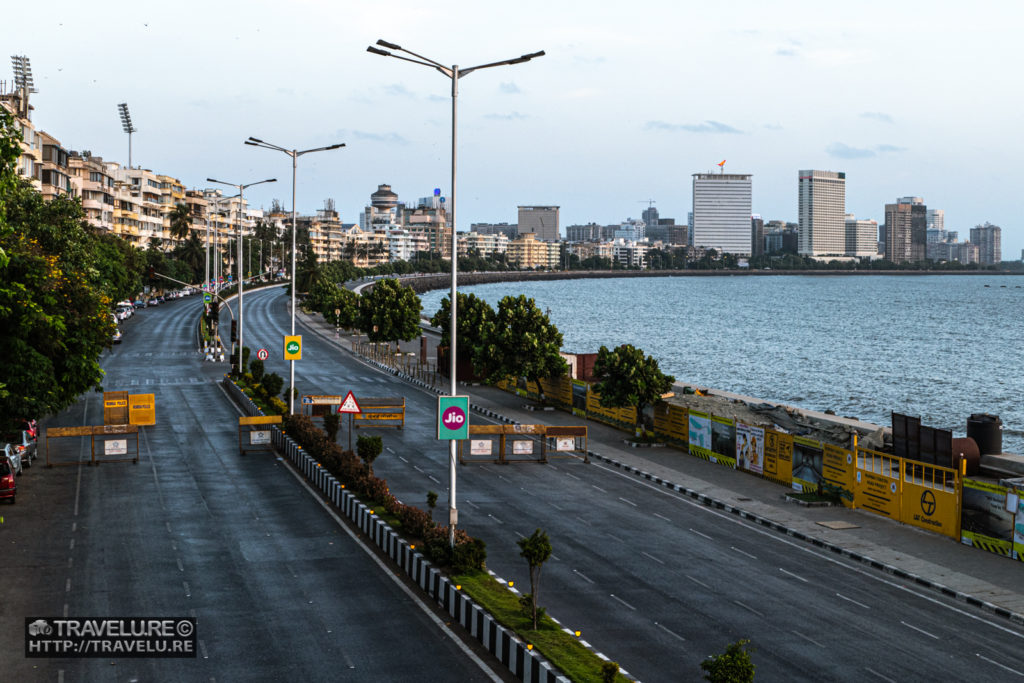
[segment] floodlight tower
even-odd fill
[[[124,132],[128,134],[129,144],[129,151],[128,168],[132,168],[132,150],[131,137],[132,133],[137,132],[133,125],[127,103],[120,103],[118,107]]]
[[[38,92],[34,85],[33,77],[30,62],[28,57],[23,55],[11,55],[15,86],[22,91],[20,116],[24,118],[29,118],[29,94]]]

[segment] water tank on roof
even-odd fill
[[[974,439],[978,446],[981,455],[998,455],[1002,453],[1002,422],[998,416],[990,414],[971,414],[967,422],[967,436]]]

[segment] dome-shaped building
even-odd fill
[[[398,195],[391,190],[391,186],[386,184],[382,184],[378,186],[378,190],[371,194],[371,206],[375,208],[384,210],[393,209],[398,206]]]

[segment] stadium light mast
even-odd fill
[[[138,131],[133,125],[127,103],[119,103],[118,107],[124,132],[128,134],[129,146],[128,168],[132,168],[132,147],[131,134]]]
[[[12,55],[11,58],[16,88],[22,90],[21,103],[21,107],[19,111],[20,116],[27,119],[29,118],[29,94],[39,92],[35,87],[29,57],[22,55]]]

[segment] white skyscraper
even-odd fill
[[[878,232],[878,223],[874,220],[857,220],[854,214],[846,214],[845,219],[846,242],[845,251],[846,256],[873,258],[877,256],[878,246],[877,240]]]
[[[714,249],[720,252],[747,256],[751,255],[752,175],[748,174],[693,174],[693,246]]]
[[[938,230],[940,234],[944,233],[944,210],[938,209],[927,209],[926,214],[927,229],[932,230]]]
[[[812,170],[801,170],[798,174],[799,181],[798,192],[798,217],[799,235],[798,254],[805,256],[840,256],[846,254],[847,249],[845,207],[845,173],[839,172]]]

